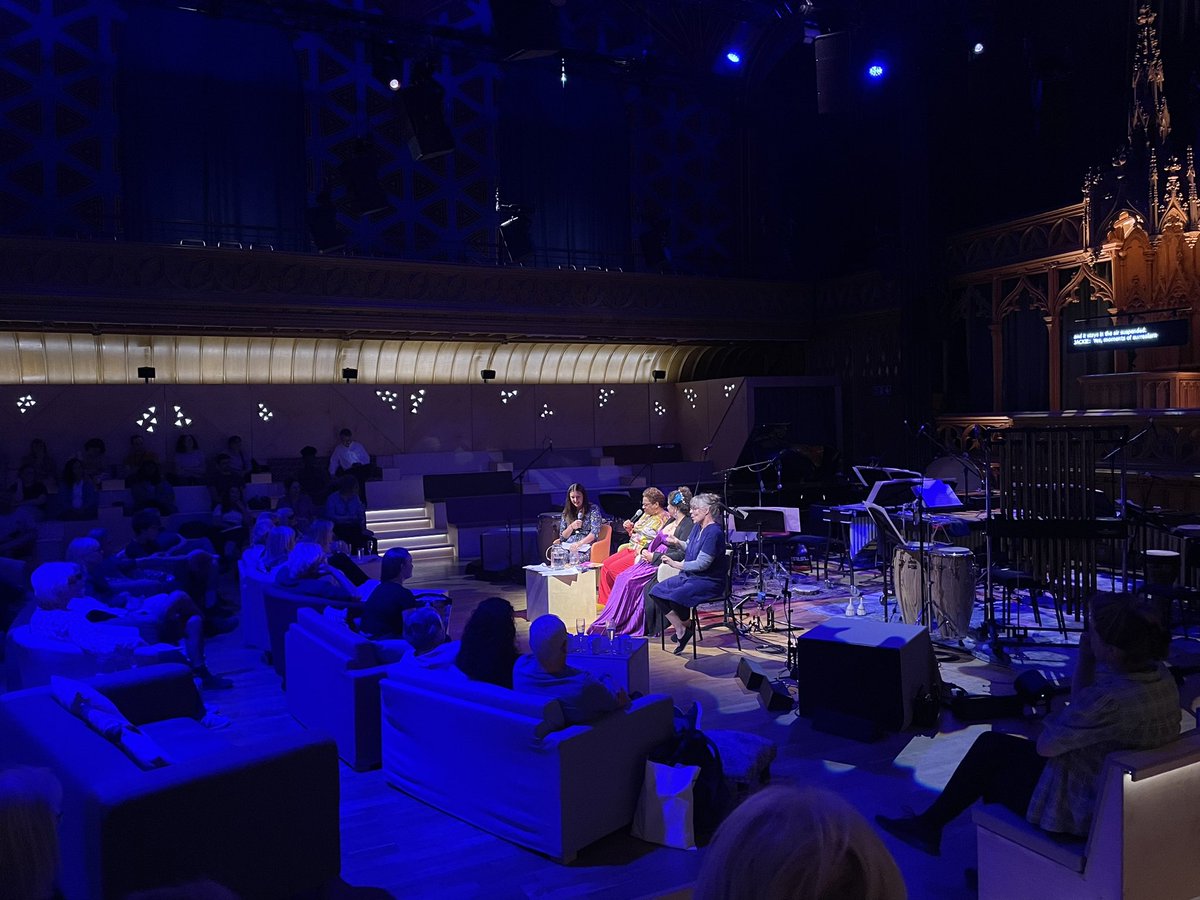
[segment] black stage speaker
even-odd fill
[[[794,703],[785,686],[771,679],[760,665],[743,656],[738,663],[737,676],[740,682],[749,690],[759,692],[760,700],[766,710],[770,712],[785,712],[793,709]]]
[[[852,84],[850,35],[846,32],[834,32],[817,36],[812,43],[814,48],[818,114],[823,115],[847,113],[853,89]]]
[[[753,691],[758,691],[763,681],[768,680],[766,674],[760,666],[746,657],[742,657],[739,661],[737,672],[737,677],[744,687]]]
[[[916,722],[926,724],[931,711],[935,717],[941,682],[927,629],[919,626],[842,617],[834,617],[801,635],[797,640],[795,674],[797,680],[799,713],[812,719],[816,728],[859,738],[908,728]]]

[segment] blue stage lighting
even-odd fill
[[[740,55],[738,52],[732,50],[726,53],[726,57],[729,62],[735,64],[739,64],[741,60]]]
[[[872,63],[867,70],[867,75],[873,79],[879,79],[884,75],[885,71],[884,66],[879,63]]]

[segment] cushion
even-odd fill
[[[347,658],[346,667],[350,669],[373,668],[381,663],[375,644],[350,628],[346,609],[327,607],[320,613],[313,609],[301,607],[297,612],[297,624]]]
[[[380,664],[391,664],[399,661],[412,653],[412,646],[406,641],[402,639],[386,639],[372,642],[374,646]]]
[[[55,699],[69,711],[80,718],[97,733],[123,750],[131,760],[143,768],[155,768],[167,765],[170,761],[156,743],[128,720],[107,697],[87,683],[58,676],[52,676],[50,689]]]

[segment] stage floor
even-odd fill
[[[628,898],[661,896],[691,883],[705,851],[686,852],[649,845],[620,832],[584,850],[573,865],[564,866],[507,843],[430,808],[387,785],[380,771],[357,773],[342,766],[342,850],[346,895],[457,898]],[[745,690],[735,675],[741,656],[750,657],[795,693],[786,671],[787,631],[755,631],[742,640],[741,652],[728,629],[707,629],[694,661],[690,651],[678,658],[652,641],[650,651],[651,691],[672,695],[677,706],[703,705],[705,728],[745,730],[771,739],[780,750],[771,772],[773,784],[819,784],[841,794],[870,819],[877,811],[895,815],[903,806],[923,808],[943,785],[977,734],[993,725],[959,723],[945,710],[936,729],[890,735],[869,744],[814,731],[806,719],[764,711],[756,694]],[[255,651],[241,647],[236,633],[212,641],[210,667],[233,680],[233,689],[206,693],[205,700],[233,719],[226,733],[237,742],[250,742],[267,734],[301,728],[288,714],[278,678]],[[988,665],[961,649],[937,648],[942,679],[977,693],[1007,693],[1020,670],[1034,666],[1068,680],[1077,651],[1053,631],[1020,645],[1009,645],[1013,666]],[[912,898],[965,898],[973,896],[962,873],[975,862],[975,833],[966,815],[946,830],[941,858],[930,858],[884,835],[903,872]],[[524,585],[491,584],[468,577],[458,564],[419,561],[412,586],[447,588],[455,599],[452,632],[457,635],[476,604],[490,595],[506,596],[518,611],[518,638],[526,642]],[[798,632],[845,612],[849,583],[835,572],[828,586],[802,575],[793,579],[792,622]],[[878,578],[861,571],[867,617],[882,620]],[[1200,661],[1200,642],[1177,639],[1172,660],[1183,663]],[[1033,731],[1036,723],[1005,719],[994,727],[1015,731]],[[765,611],[751,600],[746,613],[765,623]],[[777,623],[786,621],[782,604],[775,604]]]

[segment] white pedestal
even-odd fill
[[[567,665],[589,672],[598,678],[608,674],[614,686],[623,687],[629,695],[639,691],[642,695],[649,694],[648,641],[643,638],[630,638],[632,645],[630,650],[622,653],[584,653],[568,652]],[[592,646],[598,645],[600,641],[592,640]],[[574,635],[569,640],[574,641]]]
[[[569,632],[573,632],[576,618],[583,618],[589,625],[597,615],[596,599],[597,595],[597,567],[592,567],[582,570],[576,567],[554,570],[546,566],[526,566],[527,618],[529,622],[544,614],[551,613],[562,619]]]

